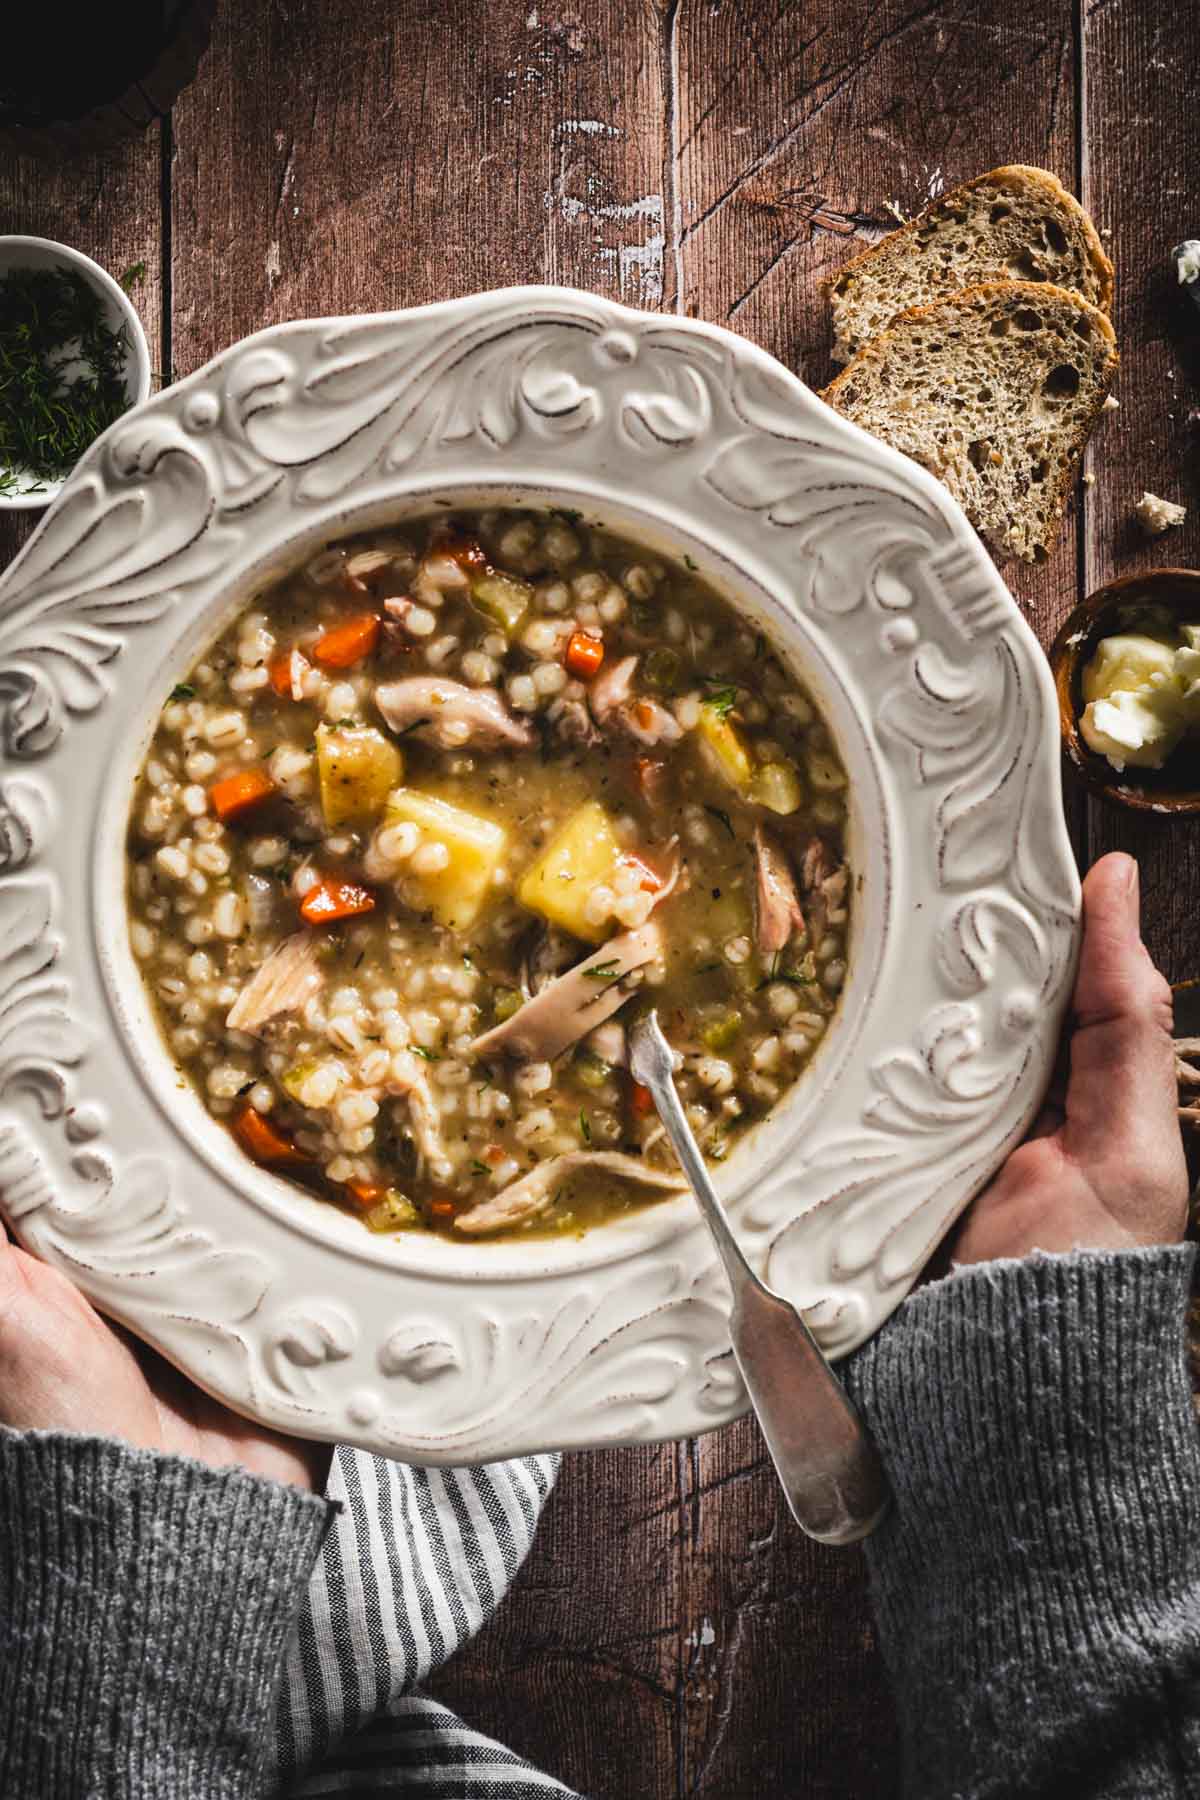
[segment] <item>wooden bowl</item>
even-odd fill
[[[1200,739],[1183,741],[1160,770],[1127,767],[1119,774],[1104,756],[1094,753],[1084,741],[1078,725],[1084,708],[1082,674],[1101,638],[1136,627],[1140,614],[1168,612],[1178,624],[1200,624],[1200,570],[1164,568],[1120,578],[1091,594],[1072,611],[1052,645],[1049,656],[1057,690],[1064,757],[1091,791],[1113,804],[1163,816],[1200,814]]]

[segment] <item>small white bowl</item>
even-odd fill
[[[50,268],[66,265],[81,275],[99,295],[104,305],[107,322],[114,331],[124,326],[126,334],[125,380],[131,406],[148,398],[151,384],[150,354],[142,324],[127,295],[105,270],[83,253],[53,241],[37,237],[13,235],[0,237],[0,280],[19,268]],[[34,481],[30,476],[28,487],[8,495],[0,494],[0,511],[17,511],[44,508],[56,497],[63,485],[63,480]]]

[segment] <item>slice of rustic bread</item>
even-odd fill
[[[840,413],[925,466],[945,484],[998,555],[1043,560],[1057,533],[1074,473],[1119,362],[1114,334],[1106,315],[1077,296],[1049,284],[1000,282],[983,284],[904,314],[864,348],[824,391],[825,400]]]
[[[844,363],[903,311],[933,302],[949,293],[991,280],[1006,279],[1054,283],[1108,312],[1113,292],[1113,269],[1088,215],[1053,175],[1038,168],[1015,165],[995,169],[937,198],[920,215],[845,266],[833,280],[830,291],[834,325],[833,358]]]

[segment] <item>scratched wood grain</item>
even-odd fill
[[[1142,488],[1196,501],[1196,451],[1183,417],[1197,403],[1195,353],[1165,284],[1163,254],[1198,225],[1186,210],[1197,189],[1186,124],[1200,71],[1196,38],[1165,0],[978,0],[971,6],[936,0],[605,0],[547,5],[528,0],[250,0],[225,8],[202,77],[177,105],[168,136],[167,210],[157,138],[56,172],[0,158],[0,228],[64,237],[117,272],[144,259],[149,273],[136,291],[156,359],[186,373],[237,336],[281,318],[409,304],[528,279],[570,282],[640,304],[689,311],[747,332],[816,384],[829,376],[829,330],[820,284],[844,258],[938,188],[1002,161],[1039,161],[1085,192],[1118,260],[1122,413],[1105,424],[1090,458],[1097,480],[1045,569],[1005,571],[1045,641],[1084,584],[1155,561],[1197,559],[1200,507],[1183,535],[1147,549],[1127,533],[1128,504]],[[435,1685],[477,1723],[593,1795],[744,1797],[785,1792],[804,1800],[882,1800],[895,1791],[895,1738],[857,1556],[808,1546],[785,1520],[754,1428],[746,1421],[696,1443],[569,1457],[533,1552],[499,1617]],[[1085,848],[1134,847],[1146,870],[1148,930],[1177,973],[1200,959],[1200,939],[1187,904],[1199,840],[1091,811]],[[14,549],[21,531],[0,520],[0,555]]]
[[[1084,176],[1086,198],[1109,241],[1117,268],[1115,322],[1122,358],[1116,389],[1121,411],[1104,421],[1088,457],[1096,482],[1089,496],[1084,583],[1087,592],[1116,576],[1160,566],[1200,566],[1200,429],[1188,419],[1200,405],[1200,314],[1180,293],[1168,255],[1178,240],[1200,234],[1200,155],[1190,119],[1200,87],[1200,35],[1195,14],[1140,0],[1091,0],[1085,9],[1087,128]],[[1172,980],[1200,975],[1200,949],[1195,900],[1200,882],[1200,822],[1156,822],[1092,801],[1089,816],[1089,860],[1114,847],[1136,854],[1141,865],[1145,927],[1152,952]],[[1149,541],[1132,520],[1132,507],[1144,489],[1188,505],[1185,527]]]

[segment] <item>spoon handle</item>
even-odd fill
[[[887,1511],[890,1497],[881,1463],[861,1419],[796,1307],[762,1283],[749,1265],[709,1177],[704,1160],[683,1111],[673,1080],[673,1056],[653,1011],[636,1026],[631,1045],[631,1067],[636,1078],[650,1088],[664,1126],[708,1224],[729,1280],[733,1301],[730,1323],[732,1348],[792,1514],[806,1534],[825,1543],[849,1544],[869,1535]]]
[[[798,1311],[786,1300],[752,1278],[735,1290],[730,1325],[733,1350],[789,1506],[796,1521],[809,1536],[826,1543],[850,1544],[868,1536],[888,1511],[890,1496],[882,1465],[860,1417]]]

